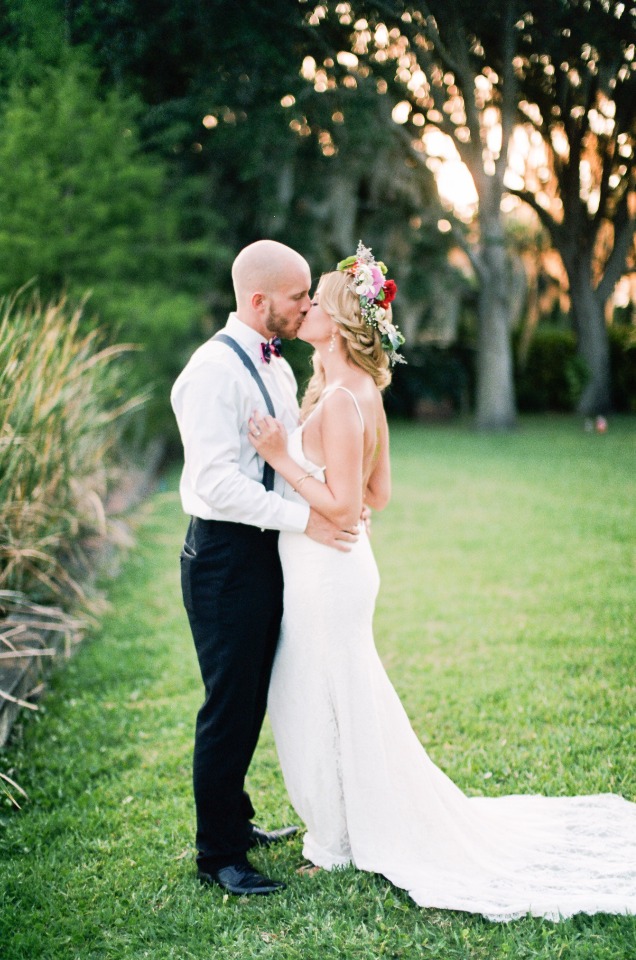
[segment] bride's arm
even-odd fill
[[[335,391],[324,403],[321,414],[322,438],[326,464],[326,483],[322,482],[310,475],[287,453],[285,432],[280,424],[271,417],[260,418],[256,415],[250,422],[249,440],[262,457],[317,511],[343,529],[357,526],[363,506],[362,489],[363,430],[359,415],[352,399],[343,391]],[[254,428],[261,431],[257,436]]]
[[[382,510],[389,502],[391,494],[391,478],[389,448],[389,436],[387,420],[382,407],[377,430],[377,444],[373,467],[367,485],[364,498],[366,504],[376,510]]]

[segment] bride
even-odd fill
[[[285,583],[283,624],[270,687],[268,708],[285,781],[293,805],[306,825],[303,853],[314,865],[327,869],[349,864],[384,876],[423,906],[469,911],[501,922],[529,914],[557,920],[578,913],[636,913],[636,805],[614,794],[552,799],[540,796],[468,797],[431,761],[414,733],[376,652],[371,623],[380,579],[365,529],[359,538],[348,553],[337,552],[296,533],[281,533],[279,545]],[[403,338],[391,321],[391,302],[397,289],[369,249],[360,244],[356,256],[340,263],[337,271],[324,275],[298,335],[315,348],[314,371],[301,408],[301,425],[288,437],[279,421],[255,414],[249,425],[252,445],[287,481],[289,497],[301,498],[343,528],[356,524],[364,504],[381,510],[390,498],[389,436],[381,396]]]

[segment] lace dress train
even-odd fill
[[[268,708],[285,781],[293,805],[307,826],[303,852],[310,861],[327,869],[351,863],[360,869],[381,874],[423,906],[469,911],[500,922],[529,914],[557,920],[580,912],[636,913],[636,805],[612,794],[563,798],[520,796],[468,798],[430,759],[417,738],[375,650],[371,624],[380,579],[369,541],[363,532],[351,553],[339,553],[300,534],[282,533],[279,541],[285,584],[283,625],[271,682]],[[301,428],[290,437],[290,454],[318,477],[321,470],[303,456]]]

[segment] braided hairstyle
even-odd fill
[[[389,356],[382,347],[379,330],[364,321],[361,314],[359,297],[350,289],[351,277],[346,273],[338,270],[322,275],[319,285],[320,295],[320,306],[334,320],[343,339],[348,359],[370,375],[380,390],[384,390],[391,381],[391,373]],[[308,384],[301,406],[301,420],[305,420],[317,403],[325,387],[325,375],[318,351],[312,357],[314,372]],[[387,312],[390,320],[390,306]]]

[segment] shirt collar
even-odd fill
[[[239,319],[236,313],[230,313],[226,326],[225,331],[229,335],[233,337],[242,347],[261,358],[261,344],[268,342],[260,333]]]

